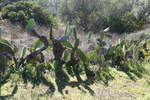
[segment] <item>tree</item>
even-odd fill
[[[107,27],[103,24],[105,23],[99,23],[98,20],[99,22],[102,18],[102,20],[106,20],[100,12],[102,8],[101,9],[101,4],[99,0],[92,0],[92,2],[89,0],[69,0],[71,1],[66,0],[63,2],[62,9],[62,14],[63,20],[67,22],[68,20],[69,22],[69,24],[74,24],[79,28],[85,32],[94,31],[92,32],[97,32],[104,28],[105,27]]]
[[[52,19],[55,24],[54,20],[56,21],[48,12],[44,10],[39,6],[37,4],[26,1],[27,2],[20,1],[15,3],[14,3],[10,5],[5,6],[2,10],[2,17],[3,19],[7,19],[11,22],[14,23],[18,23],[24,26],[22,27],[25,27],[28,22],[29,19],[33,18],[36,22],[37,23],[40,25],[48,26],[52,23]]]
[[[0,11],[2,8],[3,7],[14,2],[21,1],[25,1],[23,0],[1,0],[0,7]]]

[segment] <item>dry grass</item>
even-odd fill
[[[49,88],[45,87],[47,86],[41,85],[32,89],[32,85],[30,84],[27,85],[27,86],[23,84],[19,86],[19,90],[18,90],[17,94],[13,95],[15,96],[8,99],[11,100],[150,100],[150,95],[149,93],[150,89],[150,85],[148,82],[149,78],[150,79],[146,74],[144,78],[138,79],[136,80],[138,81],[132,81],[125,73],[114,70],[116,69],[111,69],[112,74],[115,76],[115,80],[111,81],[110,82],[108,86],[105,86],[101,83],[96,83],[90,86],[90,87],[95,93],[96,94],[92,96],[86,89],[81,86],[80,85],[80,89],[76,87],[73,88],[73,87],[68,86],[63,90],[64,94],[59,93],[57,90],[55,91],[53,95],[51,94],[47,94],[43,95],[46,91]],[[2,87],[2,95],[7,95],[11,93],[12,89],[11,85],[10,84],[6,84],[6,85]],[[149,64],[145,64],[145,67],[149,67]],[[72,81],[76,80],[72,78],[71,81]],[[83,76],[82,76],[83,78],[85,77]],[[54,82],[54,80],[51,81]],[[55,85],[56,87],[56,84]]]

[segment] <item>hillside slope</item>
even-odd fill
[[[7,99],[12,100],[150,100],[150,92],[149,94],[150,88],[150,71],[149,66],[150,68],[150,63],[147,63],[143,65],[147,68],[147,73],[145,73],[144,77],[140,79],[138,77],[136,81],[131,80],[126,74],[120,71],[118,71],[112,68],[111,71],[112,75],[116,78],[114,80],[110,81],[108,86],[106,86],[102,83],[99,82],[89,86],[89,89],[86,89],[82,86],[77,83],[74,82],[75,78],[71,78],[72,86],[68,86],[63,90],[64,94],[62,94],[57,91],[52,95],[53,94],[44,94],[48,88],[42,85],[33,89],[31,84],[25,85],[21,82],[18,88],[19,88],[17,94],[13,97]],[[35,37],[31,36],[27,33],[27,31],[16,25],[8,24],[1,24],[0,27],[3,31],[3,38],[4,38],[8,40],[12,40],[15,45],[20,48],[24,46],[25,45],[29,45],[27,46],[32,47],[36,39]],[[80,44],[80,47],[85,51],[89,49],[91,45],[95,45],[95,40],[97,36],[98,35],[93,35],[88,45],[87,42],[87,36],[84,35],[86,34],[81,34],[81,38],[82,44]],[[149,34],[150,34],[150,28],[146,28],[145,30],[142,30],[138,32],[127,35],[128,38],[134,39],[138,39],[139,35],[144,33]],[[9,95],[12,90],[12,86],[9,81],[9,83],[3,86],[2,89],[2,96]],[[117,42],[117,41],[122,35],[111,34],[113,36],[111,40],[106,39],[110,44],[113,43]],[[43,27],[38,27],[37,30],[41,33],[45,33],[45,35],[49,35],[47,34],[49,30]],[[58,37],[65,31],[62,29],[60,29],[54,32],[58,35]],[[95,94],[93,95],[89,94],[92,90]],[[51,54],[46,54],[47,56],[51,56]],[[50,79],[54,82],[54,78]],[[0,97],[0,100],[5,100],[3,99],[5,98],[1,99]],[[84,78],[84,74],[82,77]],[[49,59],[51,58],[46,58]]]

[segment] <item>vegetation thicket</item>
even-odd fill
[[[117,70],[125,72],[132,80],[136,80],[137,77],[141,78],[146,71],[143,66],[143,62],[149,62],[150,58],[149,49],[149,35],[145,36],[144,40],[134,40],[128,41],[130,40],[124,39],[120,40],[116,45],[110,45],[109,48],[103,38],[111,38],[111,35],[102,33],[97,38],[97,44],[94,49],[89,51],[85,53],[78,47],[80,42],[79,37],[75,29],[76,28],[71,28],[70,31],[60,38],[59,39],[55,39],[52,29],[52,25],[50,30],[49,39],[43,35],[38,33],[33,27],[35,23],[33,19],[30,19],[27,27],[31,34],[32,34],[38,38],[34,46],[30,48],[24,47],[21,52],[19,57],[15,55],[18,51],[16,47],[8,41],[3,39],[0,40],[0,53],[1,57],[0,62],[1,70],[0,75],[1,73],[1,79],[0,84],[1,86],[7,83],[14,75],[18,77],[20,81],[23,81],[26,85],[29,81],[35,86],[40,84],[44,84],[49,87],[48,91],[52,94],[55,90],[54,84],[45,78],[45,73],[50,74],[51,72],[55,73],[54,78],[59,92],[63,94],[63,89],[70,84],[70,77],[76,77],[77,81],[87,89],[88,85],[92,84],[98,81],[103,81],[108,86],[108,82],[114,78],[110,72],[110,68],[116,68]],[[54,57],[53,61],[45,62],[45,58],[42,51],[46,51],[52,50]],[[12,95],[16,94],[17,83],[13,90]],[[73,42],[69,42],[70,36],[74,37]],[[83,80],[81,75],[86,74],[86,80]],[[89,90],[92,95],[94,93],[90,90]]]
[[[18,23],[24,26],[24,28],[27,24],[28,20],[32,18],[34,19],[36,23],[41,24],[39,25],[49,26],[50,24],[55,22],[55,19],[45,10],[44,10],[39,6],[37,4],[26,1],[27,2],[21,1],[17,2],[11,4],[4,7],[1,12],[2,12],[2,19],[6,19],[13,23]]]
[[[95,32],[100,32],[100,30],[110,27],[110,31],[115,32],[122,33],[127,32],[127,33],[136,31],[137,30],[142,29],[144,24],[146,23],[148,18],[150,14],[149,9],[150,5],[149,1],[144,1],[147,3],[139,2],[134,2],[134,0],[127,1],[125,0],[119,1],[121,0],[100,0],[102,1],[97,0],[93,0],[92,2],[89,0],[70,0],[72,1],[65,0],[67,1],[63,3],[62,8],[62,16],[65,21],[71,23],[69,24],[74,24],[80,29],[86,32],[93,31],[91,32],[97,33]]]

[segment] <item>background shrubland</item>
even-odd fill
[[[24,26],[24,28],[27,24],[29,19],[33,18],[35,21],[36,22],[41,25],[49,26],[53,20],[54,23],[54,18],[45,10],[44,10],[39,6],[33,3],[28,2],[24,2],[20,1],[15,3],[14,3],[7,6],[2,9],[2,17],[3,19],[7,19],[11,22],[14,23],[18,23]]]
[[[124,32],[132,32],[140,29],[147,21],[149,14],[149,1],[141,2],[135,2],[131,0],[127,1],[125,0],[119,1],[121,0],[100,0],[102,1],[96,0],[92,1],[92,4],[90,0],[70,0],[72,1],[64,2],[64,4],[62,10],[62,15],[64,18],[64,20],[66,20],[70,22],[70,23],[74,23],[85,31],[99,31],[107,27],[110,27],[110,30],[113,32],[123,33]],[[68,4],[68,5],[66,4],[67,2]]]
[[[104,29],[108,27],[110,27],[110,31],[113,32],[122,33],[126,32],[128,33],[136,31],[142,29],[145,23],[149,23],[149,17],[150,13],[149,8],[150,8],[150,4],[149,0],[140,0],[136,2],[133,0],[125,1],[127,0],[121,0],[123,1],[117,0],[93,0],[91,3],[91,0],[46,0],[42,1],[38,0],[25,0],[25,2],[28,2],[28,6],[30,6],[29,2],[32,2],[32,7],[29,8],[34,10],[30,11],[23,12],[19,11],[19,9],[15,11],[11,10],[13,14],[10,14],[12,18],[17,16],[18,17],[20,16],[21,18],[16,18],[19,19],[24,18],[24,20],[31,18],[34,18],[36,15],[35,15],[37,8],[39,11],[39,15],[38,16],[41,18],[35,18],[35,20],[42,18],[40,24],[45,24],[47,25],[50,20],[48,13],[51,14],[52,19],[52,15],[58,18],[59,17],[63,22],[71,24],[69,25],[74,25],[79,29],[82,31],[86,32],[90,32],[91,31],[95,33],[99,32]],[[11,4],[17,1],[6,0],[8,1],[2,1],[0,5],[8,6],[6,5]],[[10,13],[9,8],[7,12],[6,9],[10,7],[9,5],[7,8],[6,6],[4,11],[3,9],[2,11],[5,15],[1,16],[5,16],[4,19],[10,19],[6,15],[9,11]],[[40,4],[41,8],[36,6],[36,4]],[[22,4],[21,8],[25,7],[25,4]],[[18,12],[18,15],[15,15],[14,12]],[[32,14],[33,15],[28,15],[27,12]],[[15,8],[10,8],[12,9],[14,9]],[[24,23],[26,22],[21,22]]]

